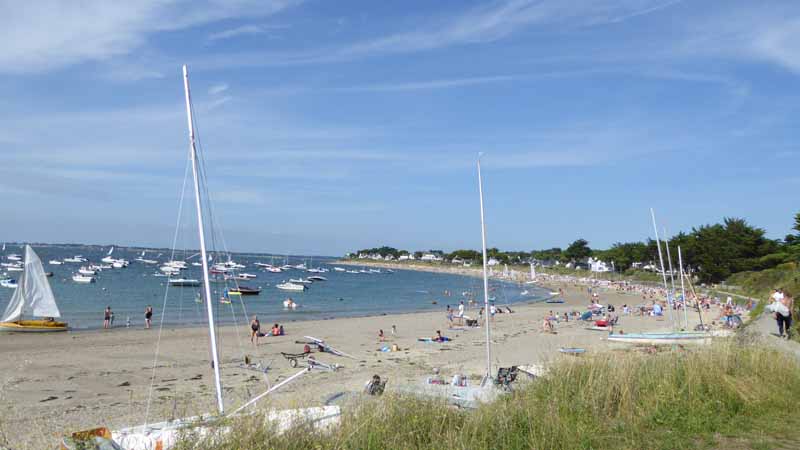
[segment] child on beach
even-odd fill
[[[112,312],[110,306],[107,306],[107,307],[104,312],[104,317],[103,328],[105,329],[109,329],[111,324]]]
[[[378,338],[379,342],[384,342],[385,340],[384,332],[381,328],[378,333]]]
[[[147,329],[151,328],[151,321],[153,313],[153,309],[151,305],[147,305],[146,309],[145,310],[145,328]]]

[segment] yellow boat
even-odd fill
[[[18,285],[0,321],[0,331],[13,332],[51,332],[68,331],[67,323],[55,320],[60,317],[60,313],[40,260],[36,254],[30,246],[25,247],[25,257],[24,270],[19,279]],[[27,316],[31,319],[22,319]],[[33,319],[38,317],[45,319]]]
[[[0,330],[4,331],[21,332],[50,332],[67,331],[68,329],[67,323],[47,320],[21,320],[13,322],[0,322]]]

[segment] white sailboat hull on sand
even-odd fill
[[[609,342],[626,344],[643,345],[709,345],[715,337],[724,337],[729,336],[733,333],[724,329],[719,331],[703,332],[682,332],[648,333],[616,334],[611,334],[606,338]]]
[[[180,437],[189,432],[194,432],[199,439],[210,435],[211,429],[203,424],[213,419],[211,416],[201,416],[169,422],[165,422],[149,425],[144,429],[137,427],[112,431],[112,440],[124,450],[150,450],[157,449],[168,450],[176,445]],[[273,425],[278,433],[283,433],[294,427],[304,425],[311,425],[315,430],[324,431],[339,425],[342,410],[337,406],[323,406],[297,409],[267,411],[265,418],[266,425]],[[225,427],[214,431],[223,434],[232,433],[231,427]]]

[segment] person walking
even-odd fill
[[[258,344],[260,329],[260,323],[255,314],[250,322],[251,330],[251,343],[257,346]]]
[[[784,306],[779,312],[776,312],[776,317],[778,324],[779,332],[780,336],[789,339],[791,338],[791,330],[793,319],[793,297],[787,292],[780,290],[780,301],[779,299],[780,304]]]

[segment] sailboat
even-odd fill
[[[202,289],[208,320],[209,344],[217,410],[217,414],[192,417],[165,422],[155,423],[112,431],[103,428],[87,431],[111,440],[117,447],[126,450],[167,450],[174,447],[186,428],[195,428],[202,434],[215,419],[224,419],[241,413],[261,399],[314,369],[325,368],[323,364],[311,364],[255,397],[230,413],[225,412],[222,389],[213,300],[211,294],[208,263],[201,197],[200,178],[198,174],[200,163],[197,152],[189,86],[188,69],[183,65],[183,75],[189,131],[190,151],[199,241],[202,258]],[[285,430],[297,423],[313,424],[323,428],[339,422],[340,410],[338,406],[325,406],[281,411],[270,411],[267,415],[267,420],[276,424],[279,430]],[[63,444],[66,448],[81,448],[69,442],[74,436],[65,437]]]
[[[729,336],[731,332],[727,330],[705,331],[675,330],[668,332],[626,333],[612,333],[608,335],[607,340],[616,343],[642,345],[665,345],[688,344],[706,345],[712,342],[712,338]],[[673,316],[674,290],[669,288],[666,277],[666,269],[661,249],[661,245],[653,209],[651,208],[651,216],[656,239],[664,288],[667,293],[667,313],[674,326],[677,323]],[[698,309],[702,325],[702,313],[698,304]],[[684,314],[686,314],[686,303],[684,294]],[[668,255],[670,271],[671,273],[671,259]],[[680,262],[682,276],[682,257]],[[689,319],[685,319],[687,327]]]
[[[410,388],[401,389],[411,394],[415,394],[427,397],[444,398],[449,402],[460,407],[474,408],[483,403],[491,402],[500,396],[504,391],[494,383],[491,358],[491,327],[488,313],[484,315],[485,342],[486,350],[486,371],[479,385],[475,386],[469,386],[466,378],[459,375],[454,376],[451,384],[442,384],[429,379],[424,382],[421,388],[417,386]],[[480,205],[481,233],[483,262],[484,311],[489,311],[489,304],[488,261],[486,245],[486,232],[484,216],[483,192],[480,159],[480,154],[477,165]]]
[[[30,246],[26,244],[24,270],[19,278],[18,285],[6,309],[0,324],[0,330],[4,331],[25,332],[55,332],[68,330],[67,323],[55,320],[61,316],[41,262],[38,256]],[[45,319],[34,319],[37,317]]]

